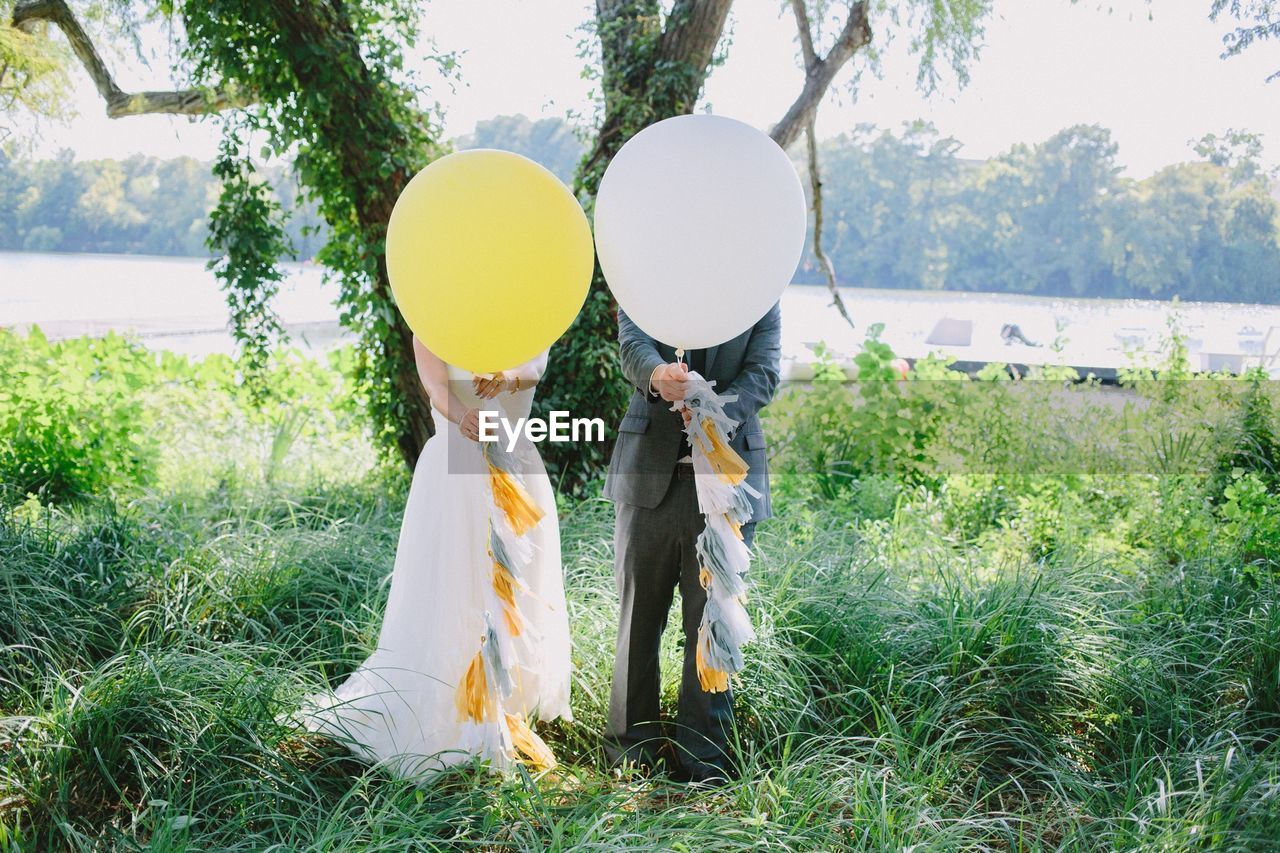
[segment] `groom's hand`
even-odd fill
[[[679,362],[661,365],[654,370],[650,383],[654,391],[665,400],[669,402],[676,402],[685,400],[689,370],[686,364]]]

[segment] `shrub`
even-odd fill
[[[1238,467],[1233,472],[1231,482],[1224,489],[1224,501],[1217,509],[1223,521],[1222,529],[1225,539],[1236,547],[1245,559],[1267,561],[1280,564],[1280,495],[1269,492],[1261,474]]]
[[[20,500],[31,492],[53,501],[106,491],[116,484],[144,484],[152,477],[156,442],[140,392],[154,381],[157,369],[155,356],[118,335],[51,342],[36,328],[26,337],[0,329],[0,374],[6,378],[0,389],[0,478]]]
[[[1236,471],[1241,470],[1256,474],[1265,487],[1273,491],[1280,490],[1280,442],[1275,433],[1273,403],[1262,376],[1255,374],[1248,378],[1247,385],[1236,407],[1236,422],[1231,432],[1232,442],[1219,461],[1214,484],[1214,494],[1222,494]]]
[[[902,382],[895,353],[889,345],[879,340],[882,323],[871,326],[862,350],[854,359],[855,383],[849,384],[833,353],[823,344],[814,349],[817,357],[813,386],[793,389],[772,416],[785,434],[786,454],[783,469],[812,475],[821,495],[830,499],[853,489],[867,478],[881,478],[912,484],[930,479],[936,467],[931,464],[930,448],[937,431],[942,405],[950,396],[949,382]],[[931,359],[927,379],[964,377]]]

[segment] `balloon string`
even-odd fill
[[[683,360],[685,351],[683,348],[678,348],[674,351],[677,358],[677,363],[683,364]]]

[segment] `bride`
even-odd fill
[[[569,702],[570,645],[553,489],[535,448],[527,440],[508,453],[501,426],[498,442],[479,442],[482,410],[494,412],[513,423],[529,414],[535,386],[546,365],[546,355],[488,379],[445,364],[414,337],[418,374],[432,401],[436,435],[421,453],[408,495],[386,609],[376,651],[331,694],[310,697],[304,707],[304,724],[345,742],[353,752],[406,778],[425,779],[450,765],[481,757],[500,770],[522,759],[542,768],[554,766],[554,755],[532,730],[532,718],[572,720]]]

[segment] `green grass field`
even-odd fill
[[[611,558],[612,509],[598,498],[566,501],[560,509],[574,650],[574,722],[541,727],[564,764],[547,775],[497,778],[476,767],[460,768],[423,789],[362,766],[336,745],[286,722],[299,697],[350,672],[375,643],[404,497],[404,476],[376,464],[366,444],[330,409],[304,430],[280,417],[258,421],[218,392],[173,381],[149,385],[143,402],[156,459],[146,480],[101,483],[77,499],[30,498],[11,487],[0,517],[0,755],[0,849],[559,849],[1280,850],[1280,529],[1273,526],[1280,503],[1267,479],[1237,465],[1225,490],[1205,474],[1161,470],[1029,477],[939,469],[932,477],[863,469],[836,483],[785,459],[813,449],[797,440],[778,453],[777,518],[760,527],[750,609],[760,635],[736,690],[742,782],[712,791],[608,772],[600,750],[616,618]],[[674,624],[665,646],[665,706],[673,713],[679,650]],[[779,403],[770,435],[784,436],[805,398]]]

